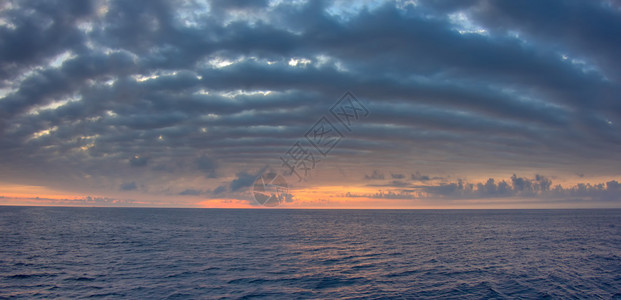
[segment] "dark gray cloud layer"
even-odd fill
[[[0,179],[66,187],[71,182],[125,191],[165,184],[173,178],[205,178],[212,186],[168,187],[183,195],[198,195],[204,190],[237,191],[249,186],[250,175],[285,151],[348,89],[368,104],[372,114],[332,155],[332,161],[347,161],[353,154],[367,161],[399,166],[407,159],[441,162],[463,173],[474,164],[490,169],[515,166],[615,176],[621,168],[621,59],[621,9],[615,1],[420,1],[415,5],[393,0],[352,10],[348,6],[320,1],[294,3],[267,1],[46,1],[5,2],[0,9]],[[411,176],[404,170],[388,175],[397,182]],[[365,170],[370,180],[384,178],[370,166]],[[411,179],[423,182],[433,179],[412,173]],[[46,169],[59,170],[53,176]]]

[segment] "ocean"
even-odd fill
[[[116,298],[286,299],[497,299],[530,298],[566,299],[570,298],[621,299],[621,210],[294,210],[272,209],[242,210],[212,209],[110,208],[20,207],[0,206],[0,298]]]

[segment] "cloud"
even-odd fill
[[[391,173],[391,178],[394,179],[403,179],[406,177],[402,174],[395,174]]]
[[[185,189],[179,182],[192,180],[214,193],[237,192],[252,184],[248,171],[276,160],[349,89],[367,105],[372,115],[356,126],[326,159],[352,167],[351,172],[382,184],[412,188],[414,183],[429,186],[428,192],[449,195],[537,195],[554,189],[546,180],[517,177],[476,183],[445,182],[445,186],[428,183],[447,179],[427,174],[483,174],[487,171],[528,170],[550,174],[586,174],[613,179],[621,165],[621,120],[620,31],[621,10],[611,1],[522,1],[518,4],[484,1],[421,2],[416,5],[390,1],[348,3],[316,1],[116,1],[8,1],[0,11],[0,167],[0,181],[33,183],[60,189],[73,189],[77,186],[105,191],[140,178],[140,184],[167,194]],[[391,170],[390,179],[378,170]],[[228,184],[215,179],[235,178]]]
[[[126,183],[121,184],[120,189],[123,191],[129,191],[136,190],[137,188],[137,186],[134,181]]]
[[[230,184],[230,188],[232,192],[234,192],[244,188],[252,186],[259,176],[261,176],[268,171],[269,167],[265,166],[256,172],[258,173],[252,174],[245,172],[240,172],[236,174],[237,178],[233,180]]]
[[[376,170],[375,169],[371,175],[366,175],[365,174],[364,179],[369,180],[383,180],[385,178],[384,175],[385,174],[380,173]]]
[[[519,177],[514,174],[509,181],[503,180],[498,181],[490,177],[486,182],[472,183],[468,183],[461,179],[453,183],[444,183],[434,186],[425,186],[421,187],[423,191],[427,193],[429,198],[440,197],[445,197],[455,199],[492,198],[518,197],[542,199],[569,199],[576,198],[584,200],[601,201],[617,201],[621,200],[621,193],[620,184],[615,180],[597,184],[581,183],[568,187],[563,187],[559,185],[552,187],[552,182],[549,178],[536,174],[535,178]]]
[[[218,11],[221,9],[251,9],[262,8],[267,6],[267,1],[263,0],[211,0],[210,5],[211,9]]]
[[[367,186],[387,188],[374,193],[360,194],[349,192],[345,193],[342,197],[355,198],[362,197],[376,199],[430,200],[437,201],[447,200],[456,203],[460,201],[476,199],[527,199],[534,200],[540,203],[548,203],[555,202],[559,203],[575,201],[594,204],[601,203],[616,203],[621,201],[621,183],[615,180],[597,184],[581,183],[565,187],[558,185],[552,186],[552,181],[545,176],[537,174],[534,178],[520,177],[514,174],[507,180],[490,178],[483,182],[476,182],[472,183],[459,178],[456,182],[443,182],[433,185],[414,185],[396,181],[389,182],[385,184]]]
[[[376,183],[372,184],[367,184],[367,186],[375,186],[400,187],[415,186],[413,182],[426,182],[432,180],[444,180],[443,177],[424,175],[417,171],[416,173],[412,173],[408,179],[404,174],[397,174],[391,173],[390,179],[398,179],[379,184]],[[384,180],[385,178],[383,174],[376,170],[370,175],[365,175],[365,180]]]
[[[179,193],[179,195],[188,196],[196,196],[201,194],[201,191],[199,190],[191,189],[187,189]]]
[[[493,28],[495,31],[518,30],[529,37],[537,40],[537,42],[547,44],[553,47],[566,46],[568,52],[580,52],[600,63],[604,62],[613,63],[613,65],[600,64],[606,71],[619,74],[618,69],[614,69],[617,54],[610,51],[621,45],[619,13],[618,9],[612,2],[588,1],[549,1],[545,3],[534,1],[527,1],[519,5],[508,3],[489,3],[485,5],[479,4],[473,11],[473,16],[489,28]],[[572,18],[577,15],[581,15],[581,22]],[[551,20],[549,12],[554,12],[555,18]],[[598,47],[602,51],[595,51]]]
[[[213,194],[216,195],[218,195],[226,191],[226,187],[224,186],[219,186],[213,190]]]
[[[414,173],[416,174],[411,174],[411,180],[416,181],[426,181],[431,180],[430,176],[426,175],[423,175],[418,172]]]
[[[371,194],[365,195],[367,194],[353,194],[348,192],[343,196],[350,198],[356,198],[363,197],[375,199],[406,199],[410,200],[412,199],[416,199],[416,196],[410,191],[400,191],[396,192],[390,191],[382,192],[384,191],[378,191],[377,193]]]
[[[217,167],[216,161],[204,155],[203,155],[196,159],[196,163],[198,170],[199,170],[205,173],[207,177],[212,178],[213,178],[217,177],[216,173]]]
[[[146,166],[148,161],[148,158],[143,156],[137,155],[135,155],[130,158],[130,165],[135,167],[139,167]]]
[[[231,191],[236,191],[242,188],[248,187],[252,185],[256,179],[257,177],[256,175],[247,173],[245,172],[241,172],[237,174],[237,178],[232,181],[230,185]]]
[[[413,184],[400,180],[393,180],[388,182],[379,184],[367,184],[367,186],[380,187],[411,187],[412,185]]]

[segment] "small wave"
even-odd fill
[[[348,278],[344,278],[333,276],[322,277],[316,284],[315,287],[317,289],[325,289],[338,288],[346,286],[350,286],[352,285],[359,284],[365,279],[362,277]]]
[[[66,281],[76,281],[80,282],[91,281],[95,281],[96,279],[91,277],[87,277],[81,276],[79,277],[72,277],[64,279]]]
[[[397,277],[410,276],[421,272],[421,270],[407,270],[402,272],[392,273],[387,274],[384,276],[390,278],[393,277]]]
[[[111,298],[118,297],[125,297],[126,295],[121,293],[111,292],[107,293],[102,293],[92,294],[86,297],[89,298],[108,298],[113,297]]]
[[[47,277],[52,277],[57,276],[57,274],[43,273],[39,273],[35,274],[17,274],[5,276],[6,278],[11,279],[26,279],[30,278]]]

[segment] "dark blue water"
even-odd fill
[[[187,209],[5,207],[0,207],[0,298],[256,298],[369,298],[373,299],[448,298],[621,298],[621,210],[453,210],[449,211],[415,210],[229,210]]]

